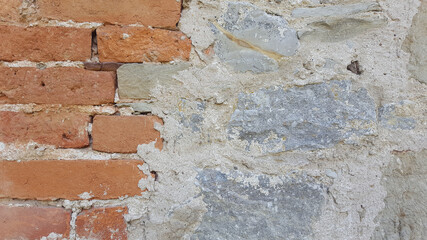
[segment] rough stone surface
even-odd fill
[[[378,220],[379,224],[371,240],[377,240],[422,239],[427,235],[427,205],[426,201],[427,197],[427,180],[425,176],[427,175],[427,167],[426,163],[427,157],[427,150],[423,150],[419,152],[407,151],[394,153],[395,157],[390,163],[388,167],[383,170],[383,176],[382,183],[387,190],[387,197],[384,199],[385,203],[385,208],[379,215]]]
[[[352,90],[351,81],[333,81],[325,83],[284,90],[278,86],[267,89],[262,89],[252,94],[239,93],[239,101],[229,123],[228,132],[231,138],[235,137],[248,142],[248,147],[253,143],[261,144],[264,150],[268,152],[277,152],[298,149],[316,149],[330,147],[341,141],[349,138],[353,135],[369,135],[375,132],[376,113],[375,104],[365,89]]]
[[[0,235],[3,240],[22,239],[40,239],[47,236],[52,233],[60,234],[64,238],[68,238],[70,229],[71,212],[61,208],[45,207],[24,207],[4,206],[0,205]]]
[[[2,39],[0,43],[0,60],[7,61],[27,60],[32,61],[64,61],[68,60],[75,61],[84,61],[91,58],[91,38],[92,30],[83,28],[53,27],[31,27],[27,28],[19,26],[4,25],[0,25],[0,35]]]
[[[163,146],[163,141],[160,136],[160,132],[154,128],[156,123],[161,124],[163,123],[161,119],[155,116],[101,116],[99,115],[94,118],[92,133],[93,139],[93,149],[98,151],[109,152],[129,153],[133,153],[137,151],[137,146],[141,144],[147,144],[154,141],[156,148],[161,150]]]
[[[174,28],[179,20],[180,16],[181,6],[180,1],[172,0],[130,0],[117,2],[113,0],[93,0],[89,2],[85,0],[37,0],[38,11],[38,15],[43,17],[65,21],[72,20],[79,22],[100,22],[107,23],[130,24],[140,23],[146,26]]]
[[[371,3],[360,3],[344,5],[336,5],[324,7],[312,8],[297,8],[292,11],[292,17],[318,17],[341,16],[346,16],[359,13],[370,11],[377,11],[382,10],[378,3],[369,2]]]
[[[72,104],[91,104],[96,105],[114,102],[115,88],[115,74],[111,72],[98,72],[90,71],[78,68],[49,68],[42,70],[34,68],[0,68],[0,103],[16,103],[61,104],[69,105]]]
[[[425,26],[427,25],[427,1],[421,1],[421,4],[418,10],[418,12],[413,19],[411,28],[407,37],[404,43],[404,49],[411,53],[410,64],[409,62],[408,70],[412,73],[413,77],[422,82],[427,84],[427,30]]]
[[[22,0],[0,0],[0,7],[1,5],[0,12],[0,21],[4,21],[8,22],[13,21],[18,21],[19,19],[19,8],[22,3]]]
[[[351,18],[343,18],[339,19],[328,19],[311,23],[307,26],[313,30],[304,32],[300,34],[300,40],[314,40],[324,42],[333,42],[346,40],[357,36],[365,33],[369,30],[383,26],[384,26],[386,20],[370,20]]]
[[[273,180],[269,176],[261,175],[247,175],[234,171],[228,174],[213,170],[206,169],[199,172],[197,179],[203,196],[203,200],[207,205],[208,210],[192,239],[310,239],[312,235],[311,224],[320,214],[324,199],[325,188],[317,183],[312,179],[301,176],[293,178],[289,177],[280,177]]]
[[[221,60],[232,66],[238,72],[252,71],[257,73],[262,72],[277,70],[277,60],[284,56],[291,56],[295,54],[299,44],[296,34],[296,31],[292,29],[284,18],[278,16],[270,15],[251,4],[230,2],[227,9],[222,18],[223,23],[221,27],[215,26],[213,31],[217,34],[218,41],[215,47],[215,51]]]
[[[118,85],[120,98],[129,99],[151,99],[151,89],[158,87],[170,87],[177,88],[182,84],[173,78],[177,73],[190,67],[191,65],[187,63],[179,63],[177,64],[163,64],[159,65],[155,64],[127,64],[120,67],[117,72],[118,76]]]
[[[398,103],[391,103],[383,105],[379,110],[379,120],[382,126],[391,129],[403,129],[407,130],[414,129],[416,125],[416,120],[411,117],[411,105],[413,105],[416,103],[409,101],[403,101]]]
[[[23,162],[9,161],[0,161],[0,167],[2,175],[2,182],[0,186],[0,198],[30,199],[45,200],[66,199],[71,200],[94,199],[113,199],[126,196],[134,196],[141,195],[142,191],[138,186],[139,181],[146,176],[139,170],[138,166],[142,166],[144,162],[139,160],[36,160]]]
[[[6,111],[4,112],[0,112],[0,141],[7,143],[17,143],[24,144],[32,141],[41,144],[53,145],[57,147],[66,148],[79,148],[89,146],[89,138],[87,129],[90,119],[88,115],[83,113],[53,112],[41,112],[30,114],[19,112],[14,112]]]
[[[124,217],[124,215],[128,213],[128,209],[125,207],[111,207],[109,208],[95,208],[90,210],[86,210],[77,216],[76,223],[76,233],[78,238],[85,239],[102,240],[106,239],[123,240],[127,240],[127,232],[126,230],[127,226]]]
[[[161,29],[153,29],[146,27],[123,27],[110,25],[97,28],[99,59],[102,62],[167,62],[175,60],[188,60],[190,55],[191,45],[191,40],[182,33],[178,31],[173,31]]]

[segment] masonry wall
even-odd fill
[[[427,40],[427,1],[365,0],[284,0],[280,1],[148,0],[113,1],[109,0],[0,0],[0,239],[331,239],[423,239],[427,234],[426,176],[427,144],[426,98]]]

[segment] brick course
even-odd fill
[[[53,27],[28,27],[5,25],[0,25],[0,60],[5,61],[18,61],[22,60],[37,61],[64,61],[68,60],[75,61],[84,61],[91,58],[91,48],[92,30],[83,28]]]
[[[13,21],[18,21],[20,17],[19,14],[19,8],[22,3],[22,0],[0,0],[0,21],[4,21],[8,22]]]
[[[21,162],[11,161],[0,161],[0,168],[2,172],[2,180],[0,188],[0,198],[30,199],[45,200],[64,199],[75,200],[84,199],[87,197],[97,199],[115,199],[124,196],[134,196],[141,195],[142,191],[138,186],[139,180],[146,177],[139,169],[138,166],[144,163],[139,160],[34,160]]]
[[[63,21],[72,20],[79,22],[100,22],[122,24],[130,24],[139,23],[148,26],[174,28],[180,17],[181,5],[180,1],[172,0],[129,0],[125,1],[103,0],[93,0],[89,1],[83,0],[38,0],[37,3],[39,10],[39,15],[47,18],[63,20]]]
[[[96,116],[94,119],[92,132],[93,140],[93,149],[98,151],[124,153],[135,153],[137,150],[137,146],[141,144],[147,144],[154,141],[157,141],[155,145],[157,149],[162,149],[163,143],[159,132],[153,128],[156,122],[162,124],[163,122],[161,119],[155,116]]]
[[[5,111],[0,113],[0,142],[25,144],[31,141],[41,144],[53,145],[62,148],[81,148],[89,145],[89,138],[87,128],[90,118],[87,114],[81,113],[76,113],[57,111],[59,112],[38,112],[31,114],[20,112],[13,112]]]
[[[78,237],[88,239],[97,239],[101,240],[105,239],[126,240],[127,236],[126,228],[127,226],[124,217],[124,215],[128,213],[127,207],[111,207],[107,208],[97,208],[83,211],[82,213],[77,216],[76,223],[76,232]]]
[[[90,71],[78,68],[49,68],[42,70],[34,68],[4,68],[0,67],[0,103],[27,103],[50,104],[81,104],[96,105],[114,102],[115,88],[115,72],[100,72]]]
[[[46,237],[51,233],[61,234],[65,238],[69,237],[70,228],[71,212],[62,208],[46,207],[20,207],[0,205],[0,238],[5,240],[14,239],[41,239],[42,237]]]
[[[109,26],[105,26],[97,29],[98,43],[99,58],[101,62],[167,62],[175,60],[188,60],[190,55],[191,45],[191,40],[185,36],[182,32],[159,29],[152,29],[144,27],[131,27]]]

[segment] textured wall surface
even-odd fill
[[[142,240],[196,239],[401,240],[424,240],[427,232],[427,0],[251,0],[239,1],[215,0],[167,0],[95,1],[0,0],[0,239],[87,240],[121,239]]]

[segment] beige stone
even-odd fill
[[[150,91],[158,86],[166,87],[167,86],[180,86],[180,82],[173,78],[177,73],[190,67],[190,63],[180,63],[178,64],[164,64],[160,65],[156,64],[130,64],[124,65],[118,69],[118,77],[119,95],[121,98],[142,99],[150,99],[151,96]]]
[[[421,5],[417,14],[414,16],[411,28],[409,34],[405,40],[403,47],[405,51],[411,53],[411,56],[408,68],[414,78],[423,83],[427,83],[427,1],[421,1]]]

